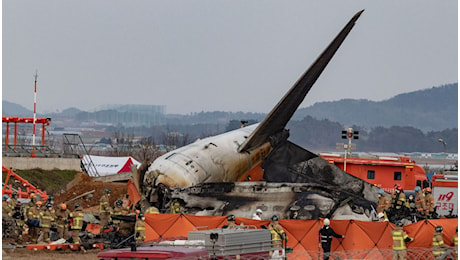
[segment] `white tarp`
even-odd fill
[[[103,156],[85,155],[82,159],[82,163],[85,168],[90,176],[95,176],[94,172],[94,168],[96,169],[99,176],[105,176],[120,173],[126,172],[130,172],[130,165],[133,164],[137,167],[139,167],[141,163],[131,157],[113,157]]]

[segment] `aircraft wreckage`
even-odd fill
[[[369,220],[378,200],[377,192],[378,188],[341,170],[313,153],[289,141],[289,131],[284,128],[309,91],[353,27],[363,11],[356,13],[310,67],[291,88],[261,123],[252,125],[200,140],[167,153],[153,161],[151,165],[139,170],[135,182],[141,194],[141,204],[145,207],[152,205],[165,212],[176,202],[180,203],[181,213],[212,216],[233,214],[240,217],[250,218],[257,208],[263,209],[266,219],[275,213],[282,218],[311,219],[322,217],[337,219],[352,219]],[[263,182],[238,182],[242,177],[260,167],[263,169]]]

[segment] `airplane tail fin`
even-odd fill
[[[291,88],[267,116],[250,135],[243,144],[239,148],[237,152],[248,151],[255,147],[259,146],[268,141],[270,136],[283,130],[298,107],[303,101],[305,97],[324,69],[332,58],[347,36],[364,10],[362,10],[355,14],[342,30],[309,68]]]

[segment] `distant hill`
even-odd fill
[[[15,103],[10,102],[3,100],[2,103],[2,116],[7,116],[26,117],[33,117],[33,111],[30,110],[22,106]]]
[[[355,125],[367,129],[378,127],[404,126],[417,128],[425,132],[432,131],[437,131],[454,128],[458,128],[458,82],[428,89],[398,95],[390,99],[378,102],[366,100],[345,99],[338,101],[316,103],[308,108],[298,108],[291,121],[301,121],[308,116],[320,120],[326,119],[332,122],[337,122],[345,126]],[[227,112],[212,111],[183,115],[165,115],[165,124],[202,124],[211,123],[226,124],[232,120],[251,120],[262,121],[265,115],[260,113]],[[89,112],[82,111],[75,108],[68,108],[59,113],[55,113],[44,115],[37,115],[45,117],[73,119],[78,121],[82,118],[87,118],[87,114],[101,113],[103,111]],[[16,104],[3,100],[3,116],[19,116],[32,117],[34,112]],[[85,117],[80,116],[85,113]]]
[[[422,90],[398,95],[390,99],[378,102],[366,100],[362,100],[346,99],[338,101],[316,103],[309,107],[299,109],[295,114],[293,120],[302,120],[305,116],[310,116],[317,119],[327,119],[334,122],[338,122],[346,126],[357,125],[368,129],[380,126],[386,127],[397,126],[408,126],[420,129],[425,132],[430,131],[440,130],[458,127],[458,83]]]

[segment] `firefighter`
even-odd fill
[[[180,203],[176,200],[174,200],[171,206],[170,213],[173,214],[177,213],[181,213],[181,208]]]
[[[392,207],[396,209],[397,210],[402,210],[406,203],[406,197],[400,184],[396,184],[395,187],[395,191],[392,197]]]
[[[431,192],[431,188],[427,187],[426,189],[425,187],[425,215],[430,218],[434,217],[433,216],[435,205],[435,201],[433,196]]]
[[[42,203],[41,201],[36,201],[38,202],[35,202],[36,207],[30,207],[29,209],[27,219],[28,217],[27,224],[29,228],[29,236],[32,243],[36,243],[38,238],[39,233],[40,219],[40,215]]]
[[[456,232],[453,237],[451,241],[451,246],[455,247],[454,248],[455,259],[458,259],[458,225],[456,228]]]
[[[5,193],[2,197],[2,215],[5,216],[11,217],[12,215],[12,213],[10,207],[8,206],[8,202],[9,196],[6,194]]]
[[[124,199],[123,197],[122,202],[123,214],[126,215],[130,213],[132,209],[132,204],[130,200],[129,199],[129,194],[125,194]]]
[[[416,213],[416,207],[415,198],[413,194],[410,194],[408,197],[408,198],[407,202],[409,206],[410,212],[412,214]]]
[[[340,238],[344,238],[346,236],[337,234],[330,226],[330,221],[327,217],[323,222],[323,227],[319,230],[321,246],[323,250],[323,259],[328,260],[330,255],[330,250],[332,241],[332,237]]]
[[[27,218],[28,216],[29,210],[36,207],[36,205],[37,199],[35,194],[33,193],[29,193],[29,197],[30,201],[26,204],[25,209],[26,207],[26,211],[25,213]]]
[[[23,242],[23,234],[25,223],[25,218],[23,214],[23,212],[22,205],[20,201],[17,201],[17,203],[14,209],[13,216],[14,221],[15,219],[15,229],[16,241],[18,244],[22,244]]]
[[[115,203],[115,207],[113,209],[111,216],[121,216],[123,213],[123,206],[122,208],[123,203],[122,200],[118,199]],[[119,226],[121,222],[119,219],[112,219],[112,221],[115,225]]]
[[[143,213],[141,211],[138,215],[135,225],[135,232],[136,242],[139,243],[143,243],[145,239],[145,217]]]
[[[378,193],[379,195],[379,197],[377,209],[377,213],[385,213],[389,207],[390,206],[390,202],[387,197],[386,198],[385,192],[383,189],[379,189]]]
[[[69,238],[67,230],[67,225],[70,212],[67,208],[67,206],[65,203],[61,203],[59,207],[55,214],[56,218],[57,231],[59,240],[61,238],[68,240]]]
[[[104,229],[107,225],[109,221],[111,211],[110,206],[109,199],[111,192],[112,191],[108,188],[106,188],[105,190],[104,188],[104,193],[102,197],[100,199],[99,209],[100,221],[100,232],[102,233]]]
[[[50,242],[50,232],[51,226],[54,221],[54,216],[52,212],[52,205],[51,203],[47,203],[44,209],[39,213],[40,217],[40,228],[43,234],[43,240],[46,244]]]
[[[416,194],[415,199],[415,203],[416,211],[419,215],[424,216],[426,207],[425,204],[425,198],[420,186],[416,186],[414,189],[414,190]]]
[[[83,218],[84,216],[80,203],[75,203],[74,208],[74,212],[70,213],[69,216],[72,220],[71,228],[72,238],[74,244],[80,244],[80,241],[79,234],[83,226]]]
[[[152,206],[148,207],[145,211],[145,213],[155,214],[159,214],[159,212],[158,208],[154,207],[155,206]]]
[[[273,215],[270,220],[272,220],[271,221],[268,227],[272,235],[272,243],[273,247],[277,247],[279,248],[283,247],[283,242],[284,240],[287,244],[287,236],[284,230],[280,224],[279,223],[279,218],[277,215]]]
[[[414,240],[415,239],[409,237],[403,228],[403,223],[402,221],[398,221],[395,226],[394,230],[391,233],[393,241],[393,255],[392,259],[394,260],[399,259],[407,259],[407,250],[406,243]]]
[[[435,229],[435,231],[433,235],[432,250],[435,260],[440,259],[445,259],[445,255],[448,248],[449,247],[445,244],[444,244],[442,231],[443,233],[443,227],[441,226],[436,226]]]
[[[227,221],[226,226],[225,224],[222,228],[230,229],[234,229],[237,228],[237,225],[235,221],[235,216],[232,214],[227,216]]]
[[[9,217],[12,217],[12,213],[14,212],[14,208],[16,207],[18,194],[16,191],[13,191],[11,195],[11,197],[8,201],[8,206],[11,212],[11,216]]]

